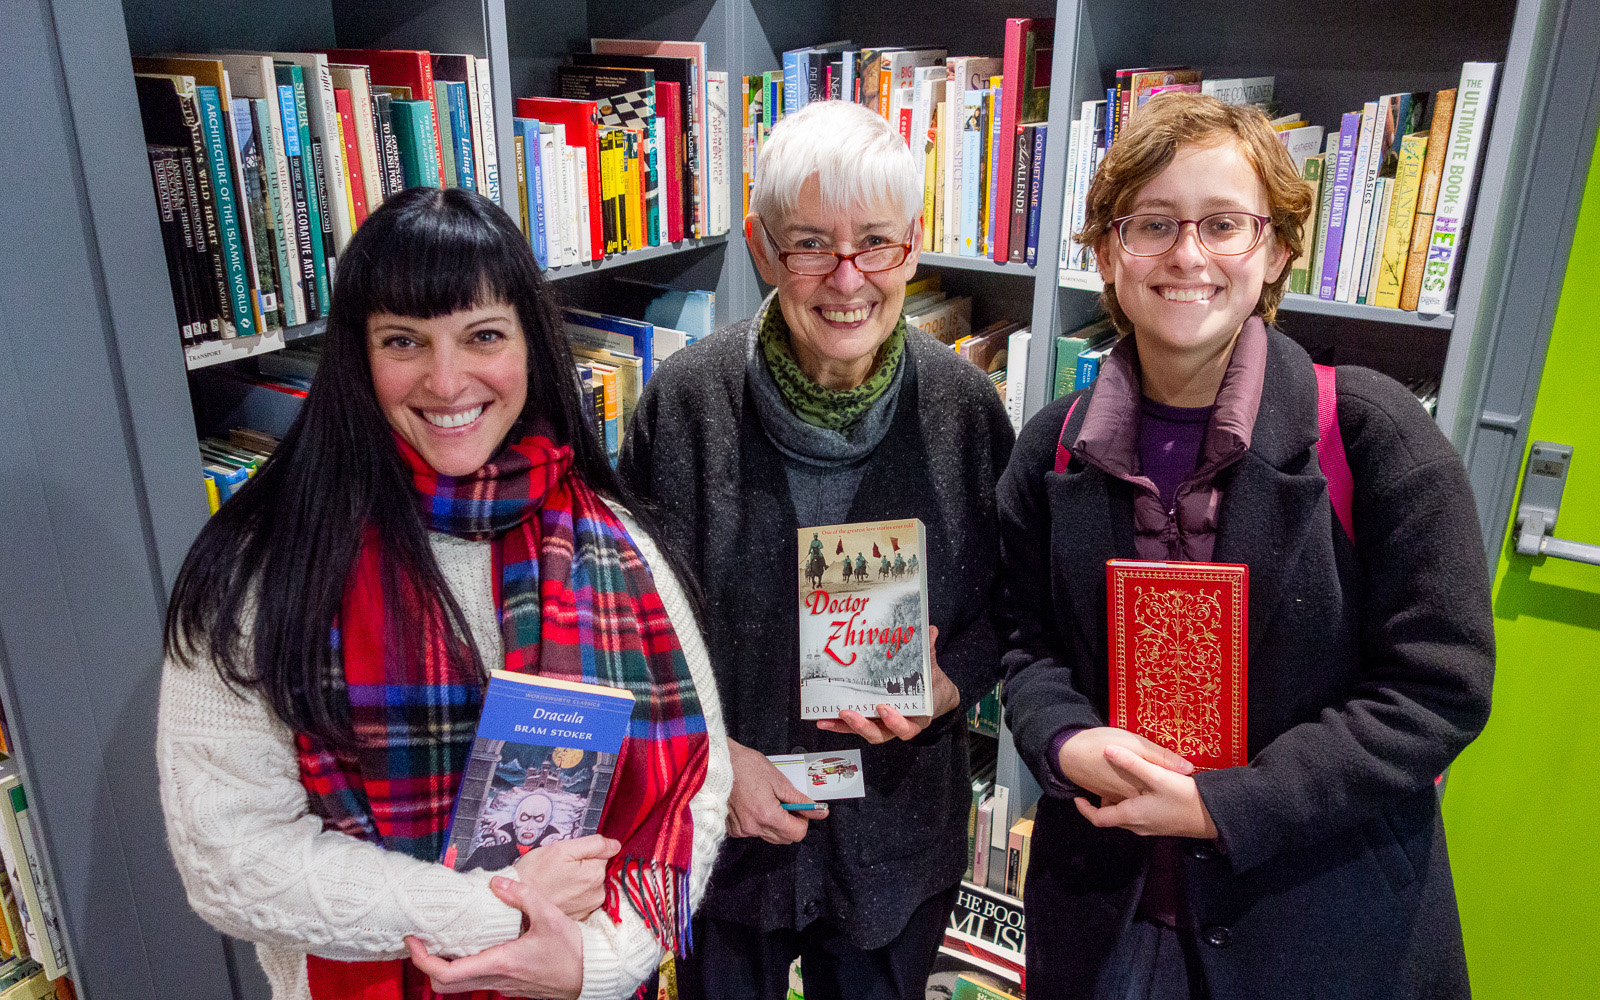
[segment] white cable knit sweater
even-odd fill
[[[456,958],[516,938],[522,913],[500,902],[487,887],[490,872],[460,873],[321,828],[300,782],[294,737],[258,697],[234,695],[208,665],[191,669],[168,663],[163,672],[157,742],[162,804],[172,854],[193,908],[212,925],[235,938],[253,941],[276,1000],[309,1000],[305,953],[341,960],[379,960],[405,957],[404,936],[417,935],[433,953]],[[690,893],[696,907],[703,895],[722,838],[732,777],[720,704],[705,647],[682,590],[652,541],[624,511],[617,512],[646,560],[681,643],[711,739],[706,783],[691,801],[694,830]],[[598,910],[582,924],[584,982],[580,1000],[627,997],[658,964],[662,951],[640,917],[624,902],[620,927]],[[493,602],[490,545],[431,533],[430,544],[486,662],[498,662],[502,648]]]

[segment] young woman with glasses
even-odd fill
[[[1043,787],[1026,890],[1029,994],[1117,1000],[1466,997],[1464,952],[1435,790],[1436,778],[1486,723],[1494,659],[1485,559],[1469,485],[1459,458],[1416,400],[1389,377],[1343,366],[1328,385],[1339,434],[1319,438],[1319,375],[1304,350],[1272,327],[1291,261],[1302,251],[1310,196],[1263,114],[1198,95],[1160,95],[1135,115],[1092,181],[1080,244],[1092,248],[1105,285],[1103,302],[1123,336],[1092,386],[1050,404],[1025,427],[1000,487],[1003,597],[997,604],[1004,653],[1006,714],[1020,753]],[[1108,726],[1106,560],[1115,558],[1248,564],[1248,766],[1203,771],[1134,733]],[[1321,469],[1345,455],[1353,483],[1348,535]]]
[[[988,612],[997,558],[995,487],[1014,438],[996,391],[982,372],[924,334],[908,330],[901,310],[922,243],[921,186],[907,144],[877,115],[850,102],[815,102],[775,127],[762,153],[745,229],[756,268],[774,290],[752,318],[724,329],[664,362],[646,386],[623,447],[621,473],[634,491],[653,500],[666,539],[688,555],[707,597],[706,635],[728,722],[734,775],[729,834],[694,934],[696,954],[678,967],[680,995],[778,1000],[786,994],[789,963],[801,954],[807,1000],[921,997],[966,863],[966,821],[970,799],[964,712],[998,680],[998,648]],[[802,563],[796,535],[801,527],[918,516],[927,527],[929,618],[937,633],[931,716],[910,719],[883,705],[876,720],[851,712],[820,724],[800,720],[796,567]],[[810,810],[784,810],[807,801],[764,757],[771,754],[860,748],[867,795]]]

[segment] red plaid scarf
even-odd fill
[[[479,471],[466,477],[442,477],[399,437],[396,444],[412,469],[417,500],[429,529],[475,540],[491,539],[506,669],[626,688],[637,698],[599,830],[623,845],[608,865],[605,912],[618,923],[624,894],[664,946],[681,954],[689,948],[688,874],[694,829],[688,804],[705,780],[709,746],[704,720],[681,648],[644,559],[611,509],[571,469],[571,451],[537,432],[510,442]],[[388,587],[381,541],[369,533],[348,581],[338,636],[358,751],[338,754],[304,733],[297,737],[302,784],[325,826],[425,860],[438,860],[444,848],[452,806],[481,709],[484,681],[448,653],[448,626],[441,613],[404,582]],[[408,962],[342,963],[310,957],[307,962],[314,1000],[359,996],[380,1000],[432,1000],[427,978]],[[405,655],[404,633],[421,628],[421,655]]]

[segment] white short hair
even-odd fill
[[[797,205],[802,187],[813,175],[818,178],[822,208],[827,214],[867,214],[890,209],[908,226],[923,210],[923,193],[913,156],[904,140],[879,114],[852,102],[833,100],[809,103],[798,112],[784,117],[772,130],[759,158],[750,204],[752,212],[773,226],[787,219]]]

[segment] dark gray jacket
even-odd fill
[[[1402,386],[1368,369],[1339,368],[1337,412],[1354,480],[1354,546],[1337,526],[1316,456],[1316,383],[1309,357],[1288,338],[1272,330],[1260,406],[1248,453],[1218,477],[1223,492],[1213,559],[1249,564],[1248,766],[1200,773],[1195,780],[1228,853],[1202,841],[1186,841],[1182,873],[1209,994],[1215,1000],[1315,998],[1462,998],[1468,996],[1463,944],[1433,780],[1486,724],[1495,656],[1486,561],[1466,471],[1447,440]],[[1007,716],[1021,755],[1038,776],[1048,774],[1047,743],[1063,726],[1096,727],[1107,719],[1106,559],[1134,557],[1132,486],[1074,459],[1061,474],[1051,471],[1071,396],[1050,404],[1025,427],[1000,488],[1004,597],[997,605],[1005,651]],[[1029,988],[1045,997],[1087,996],[1140,895],[1151,842],[1121,829],[1094,829],[1064,797],[1041,800],[1026,891]],[[1069,431],[1074,437],[1088,407],[1078,406]]]
[[[626,437],[620,469],[630,488],[652,503],[663,540],[684,556],[706,594],[703,624],[730,738],[767,754],[861,748],[867,798],[836,803],[800,844],[779,846],[748,837],[726,840],[701,912],[767,930],[804,927],[817,918],[832,917],[860,948],[879,948],[895,938],[919,903],[957,883],[966,864],[966,822],[971,799],[963,712],[999,680],[998,647],[988,611],[998,560],[995,487],[1011,451],[1013,433],[993,385],[974,367],[925,335],[910,333],[894,423],[869,459],[847,519],[851,522],[917,517],[926,524],[930,623],[938,628],[937,660],[962,693],[962,710],[945,716],[913,742],[866,746],[857,736],[826,733],[799,718],[798,600],[792,568],[798,565],[797,520],[781,455],[761,426],[746,380],[747,322],[720,331],[663,362],[646,386]]]

